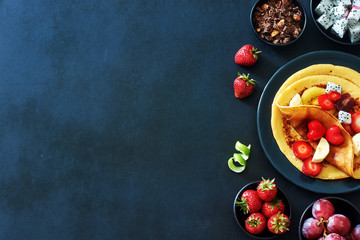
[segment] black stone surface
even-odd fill
[[[311,20],[308,1],[302,0],[308,14],[308,23],[302,38],[293,45],[285,47],[271,47],[261,42],[250,29],[249,13],[254,1],[179,0],[175,1],[105,0],[44,1],[0,0],[0,239],[162,239],[249,239],[237,225],[232,212],[232,204],[238,190],[247,183],[265,177],[274,178],[289,196],[293,209],[292,226],[290,231],[277,239],[296,239],[299,218],[306,206],[323,195],[310,192],[293,185],[271,166],[261,148],[256,127],[256,112],[261,93],[270,77],[283,65],[297,56],[316,50],[338,50],[360,56],[360,47],[343,46],[332,42],[320,33]],[[252,144],[251,158],[245,171],[240,174],[232,173],[227,166],[227,161],[234,151],[234,145],[237,140]],[[256,93],[244,100],[235,100],[232,83],[238,72],[249,73],[257,82]],[[233,59],[237,50],[247,42],[264,51],[255,67],[246,68],[236,65]],[[359,192],[338,195],[360,207]]]

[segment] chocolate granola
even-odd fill
[[[269,0],[264,3],[255,7],[252,19],[255,29],[259,36],[267,41],[271,42],[275,44],[284,44],[289,42],[297,38],[300,34],[302,30],[301,26],[303,22],[303,14],[298,6],[297,6],[290,0]]]

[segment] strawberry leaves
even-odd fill
[[[273,233],[277,234],[281,234],[289,230],[290,221],[288,217],[280,212],[276,214],[278,215],[274,215],[268,219],[268,229]]]

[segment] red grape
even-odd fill
[[[326,240],[346,240],[345,238],[340,235],[335,233],[332,233],[328,235],[327,236],[325,239]]]
[[[360,224],[359,224],[355,226],[351,232],[351,234],[352,240],[360,240]]]
[[[313,204],[312,209],[312,214],[314,218],[320,220],[321,216],[324,220],[326,220],[331,216],[333,215],[335,211],[332,203],[326,199],[319,199]]]
[[[350,232],[351,228],[351,224],[349,219],[345,216],[341,214],[334,214],[333,216],[329,217],[328,221],[327,228],[331,233],[336,233],[342,236],[345,236]]]
[[[302,227],[302,233],[305,238],[310,239],[316,239],[320,237],[323,233],[323,229],[321,225],[320,224],[319,220],[313,218],[309,218],[305,220]]]

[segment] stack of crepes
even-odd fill
[[[354,111],[360,111],[360,73],[350,68],[328,64],[317,64],[312,65],[293,74],[284,82],[276,94],[272,106],[271,125],[274,137],[281,151],[286,157],[297,169],[302,170],[303,161],[295,157],[291,147],[294,142],[298,140],[304,140],[310,143],[314,150],[316,149],[318,142],[309,140],[306,135],[308,130],[307,127],[308,122],[312,120],[318,120],[327,128],[333,125],[338,125],[345,140],[342,144],[337,146],[331,145],[329,153],[323,163],[323,167],[321,172],[316,178],[328,180],[341,179],[351,177],[356,179],[360,179],[360,155],[358,158],[354,153],[354,147],[352,138],[339,122],[335,111],[327,111],[315,105],[302,105],[294,107],[289,107],[289,102],[297,93],[301,94],[307,89],[314,86],[326,88],[327,83],[331,82],[342,86],[342,93],[349,93],[355,100]]]

